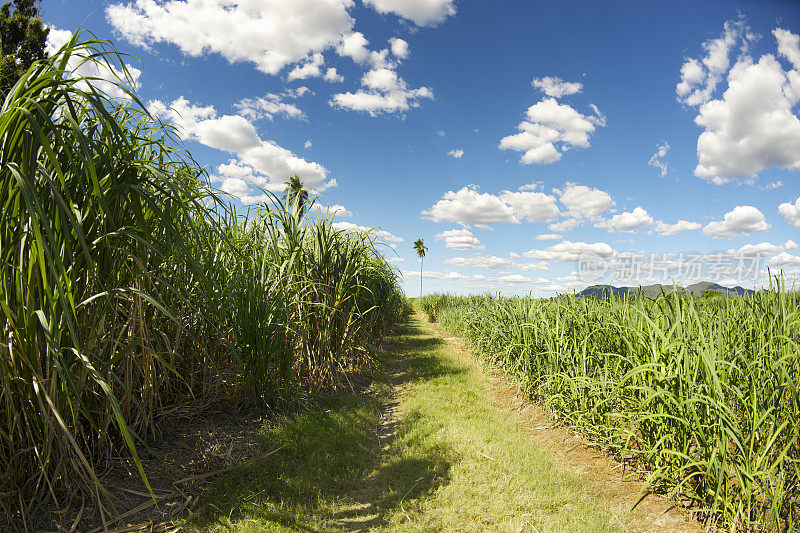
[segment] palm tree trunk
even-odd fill
[[[422,287],[423,279],[423,270],[424,258],[421,258],[420,277],[420,298],[422,297],[423,291]]]

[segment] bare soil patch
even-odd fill
[[[98,532],[106,530],[116,532],[141,531],[156,532],[177,531],[175,519],[193,515],[201,507],[201,496],[211,483],[215,475],[246,464],[268,452],[262,448],[260,436],[265,423],[273,415],[263,409],[245,410],[221,406],[204,410],[180,409],[164,417],[159,424],[161,433],[156,442],[147,448],[139,446],[140,458],[154,494],[154,499],[141,479],[133,460],[128,456],[111,458],[105,470],[99,473],[100,480],[113,499],[114,509],[106,507],[103,513],[96,506],[74,502],[60,515],[55,511],[49,524],[41,524],[35,530],[80,531]]]

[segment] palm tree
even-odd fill
[[[420,297],[422,297],[422,286],[423,266],[425,254],[428,248],[424,244],[423,238],[421,238],[414,242],[413,247],[417,255],[420,259]]]
[[[292,212],[297,215],[298,220],[302,218],[305,212],[309,194],[308,189],[304,188],[300,179],[297,175],[293,175],[286,183],[286,186],[284,190],[284,195],[287,206],[291,205]]]

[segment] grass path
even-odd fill
[[[302,413],[270,425],[265,431],[264,449],[284,448],[256,464],[234,472],[219,480],[203,513],[184,529],[200,531],[514,531],[589,531],[594,532],[635,530],[627,518],[610,513],[580,478],[554,463],[549,455],[534,443],[511,411],[491,396],[484,373],[445,342],[434,328],[416,315],[391,338],[380,362],[381,371],[354,382],[354,391],[320,399]]]

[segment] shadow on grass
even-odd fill
[[[252,530],[288,528],[307,531],[338,530],[356,530],[379,526],[391,512],[430,493],[447,480],[453,452],[440,446],[415,446],[409,449],[392,444],[398,442],[418,414],[409,413],[407,421],[396,422],[396,390],[413,382],[464,372],[464,369],[445,365],[433,354],[443,341],[427,335],[414,321],[398,327],[379,357],[381,371],[367,375],[371,383],[364,393],[345,393],[318,397],[308,410],[271,423],[264,431],[263,444],[265,452],[285,445],[281,450],[257,463],[229,473],[218,479],[207,499],[206,510],[188,526],[194,530]]]

